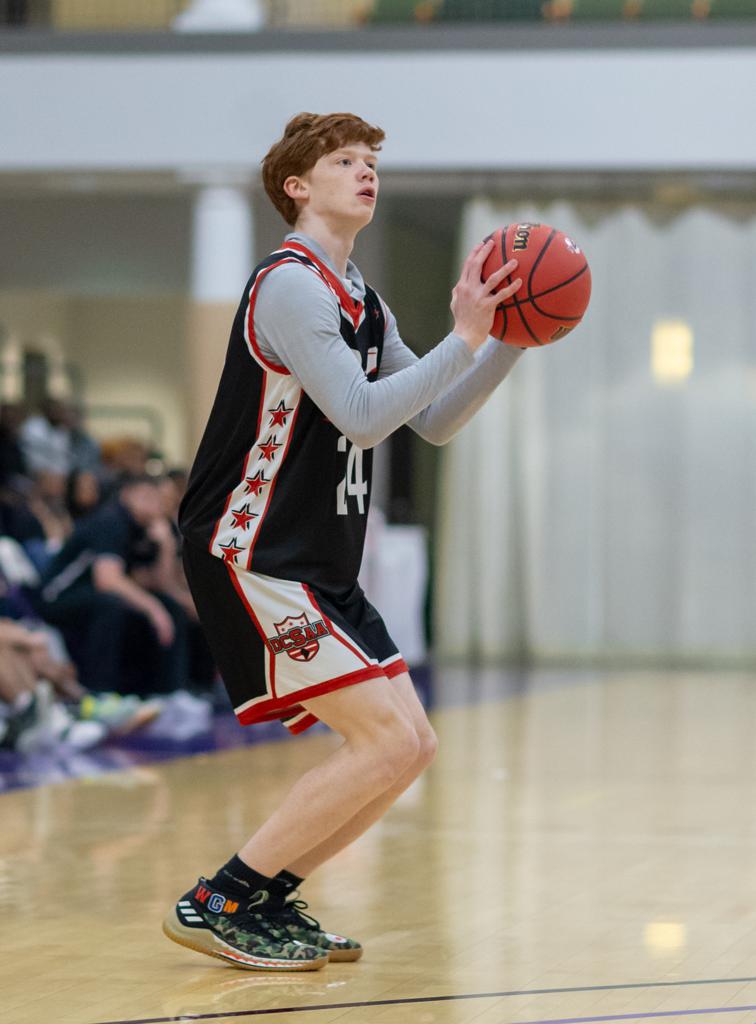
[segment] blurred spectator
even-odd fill
[[[79,700],[85,695],[85,691],[78,681],[75,667],[70,661],[60,660],[53,655],[48,636],[44,630],[33,630],[23,624],[7,618],[0,618],[0,649],[5,653],[12,652],[20,658],[19,667],[23,662],[23,672],[18,677],[24,676],[34,683],[40,678],[45,678],[51,683],[59,696],[72,700]]]
[[[107,726],[96,722],[80,723],[55,696],[52,687],[59,683],[66,695],[78,697],[83,695],[71,667],[58,663],[50,655],[47,639],[43,633],[36,633],[11,620],[0,619],[0,746],[24,752],[59,744],[79,749],[86,749],[102,741],[108,732]]]
[[[87,471],[93,472],[99,468],[101,463],[100,445],[84,428],[84,414],[81,408],[70,404],[67,408],[67,421],[70,432],[71,444],[72,470]]]
[[[14,476],[4,478],[0,474],[0,536],[9,537],[22,544],[31,539],[44,537],[41,525],[32,512],[29,506],[34,485],[33,481],[24,477]]]
[[[130,437],[108,439],[101,444],[101,460],[107,470],[116,475],[127,474],[137,476],[145,474],[149,457],[149,450],[146,444],[138,439]]]
[[[40,413],[27,419],[20,428],[20,442],[27,472],[31,474],[47,471],[67,476],[72,467],[72,439],[69,424],[69,410],[65,403],[57,399],[47,398],[44,402]]]
[[[155,479],[145,476],[124,478],[114,499],[77,524],[73,534],[43,575],[37,609],[44,619],[60,628],[78,668],[83,684],[91,690],[142,693],[170,692],[181,688],[188,679],[187,617],[180,605],[170,594],[175,576],[176,549],[173,534],[163,511],[160,494]]]
[[[70,659],[60,634],[52,627],[33,618],[33,609],[24,591],[38,583],[38,575],[19,545],[7,538],[0,538],[0,747],[25,752],[42,749],[60,752],[65,748],[81,749],[92,746],[109,735],[122,735],[152,722],[162,711],[161,703],[115,694],[96,695],[87,692],[79,683],[76,668]]]
[[[19,436],[19,431],[24,419],[25,414],[22,406],[16,403],[3,403],[0,407],[0,482],[25,473],[25,466]]]
[[[75,521],[92,513],[99,506],[101,499],[101,485],[97,474],[91,469],[76,468],[69,475],[66,483],[65,504],[68,515]]]
[[[29,508],[40,525],[47,552],[52,554],[58,551],[72,532],[73,524],[65,505],[65,497],[67,477],[62,474],[48,470],[35,473],[34,484],[29,494]]]
[[[188,483],[188,474],[185,469],[175,468],[168,471],[160,481],[160,490],[164,511],[170,522],[177,525],[179,507]]]

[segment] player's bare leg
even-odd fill
[[[433,761],[437,747],[436,737],[416,693],[409,674],[403,673],[388,683],[403,702],[409,714],[419,741],[419,747],[417,757],[396,782],[375,799],[364,807],[339,829],[296,861],[285,866],[291,874],[304,878],[359,837],[385,814],[399,797]]]
[[[363,949],[356,941],[321,930],[319,923],[300,912],[307,905],[279,902],[270,896],[276,877],[286,863],[296,863],[310,848],[321,844],[402,777],[418,757],[420,744],[408,707],[386,679],[361,683],[307,702],[307,708],[344,737],[344,744],[322,763],[304,775],[289,792],[278,809],[220,873],[238,885],[238,874],[247,875],[241,883],[248,888],[245,905],[240,891],[224,889],[215,879],[203,879],[179,901],[164,922],[164,931],[173,941],[251,970],[317,970],[331,959],[358,960]]]
[[[369,681],[303,702],[304,706],[344,738],[344,743],[331,756],[304,775],[289,792],[279,807],[238,853],[240,858],[261,874],[273,877],[287,864],[297,864],[309,851],[323,843],[374,801],[398,783],[418,760],[421,745],[410,710],[393,685],[384,679]]]

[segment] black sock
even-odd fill
[[[235,854],[212,878],[208,879],[211,886],[218,889],[221,893],[241,897],[250,896],[260,890],[268,890],[272,883],[272,879],[255,871],[251,868]]]
[[[299,888],[305,879],[283,869],[271,881],[268,887],[271,898],[275,901],[285,901],[288,896],[294,891]]]

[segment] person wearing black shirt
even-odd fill
[[[176,556],[175,541],[162,509],[160,494],[156,481],[146,476],[123,479],[113,499],[79,524],[43,574],[38,597],[38,611],[44,619],[60,628],[79,669],[82,683],[91,690],[148,693],[171,692],[186,685],[188,674],[185,612],[174,599],[161,591],[160,582],[164,575],[167,584]],[[149,588],[137,581],[144,571],[149,570]]]

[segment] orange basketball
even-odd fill
[[[562,338],[580,323],[589,303],[591,291],[591,273],[585,255],[575,242],[562,232],[548,225],[520,222],[498,229],[484,240],[493,239],[495,244],[483,267],[482,274],[483,281],[512,258],[517,258],[519,265],[513,277],[521,277],[523,284],[515,295],[497,307],[491,332],[492,336],[519,347],[543,346]],[[512,282],[510,277],[500,285],[500,289]]]

